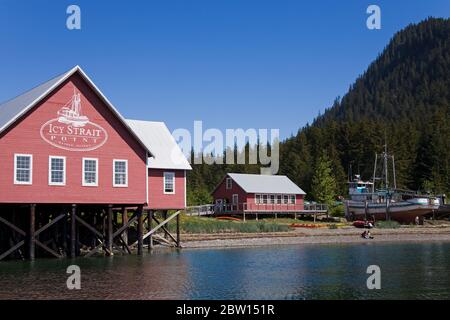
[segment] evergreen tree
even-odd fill
[[[311,189],[312,195],[317,202],[326,204],[332,206],[336,200],[337,194],[337,187],[334,175],[332,169],[332,163],[326,154],[322,154],[318,160],[315,167],[314,174],[312,180],[312,184]]]

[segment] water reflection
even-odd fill
[[[67,260],[39,260],[33,263],[25,262],[0,262],[0,298],[51,299],[381,299],[450,299],[450,243],[416,243],[398,244],[378,244],[312,245],[227,249],[209,249],[159,252],[142,256],[116,256],[112,258],[99,258]],[[82,271],[82,290],[69,291],[66,287],[67,275],[65,271],[69,264],[78,264]],[[372,264],[380,265],[382,273],[382,290],[367,290],[366,285],[366,267]]]

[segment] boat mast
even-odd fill
[[[377,160],[378,155],[379,154],[375,153],[375,158],[374,167],[373,176],[372,193],[375,193],[375,188],[376,176],[377,162],[378,158]]]
[[[394,155],[392,155],[392,159],[393,173],[393,177],[394,189],[397,189],[396,180],[395,162]]]
[[[384,159],[385,183],[385,188],[388,189],[389,187],[388,167],[388,159],[387,148],[387,144],[385,143]]]

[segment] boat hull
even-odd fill
[[[386,220],[388,217],[387,210],[389,213],[389,219],[404,223],[411,223],[415,221],[416,217],[421,217],[434,211],[439,209],[439,205],[429,204],[421,204],[405,202],[391,203],[388,211],[385,203],[369,203],[366,210],[365,203],[349,201],[345,203],[345,212],[347,219],[354,220],[369,218],[373,218],[376,220]]]

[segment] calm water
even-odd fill
[[[0,262],[0,298],[65,299],[253,299],[450,299],[450,243],[431,243],[383,244],[310,245],[228,249],[210,249],[158,252],[141,257],[133,256],[118,256],[111,258],[97,258],[69,260],[40,260],[33,263],[25,262]],[[66,267],[71,264],[79,264],[82,273],[81,290],[73,291],[66,290]],[[380,265],[382,272],[381,290],[367,290],[366,285],[366,267],[372,264]]]

